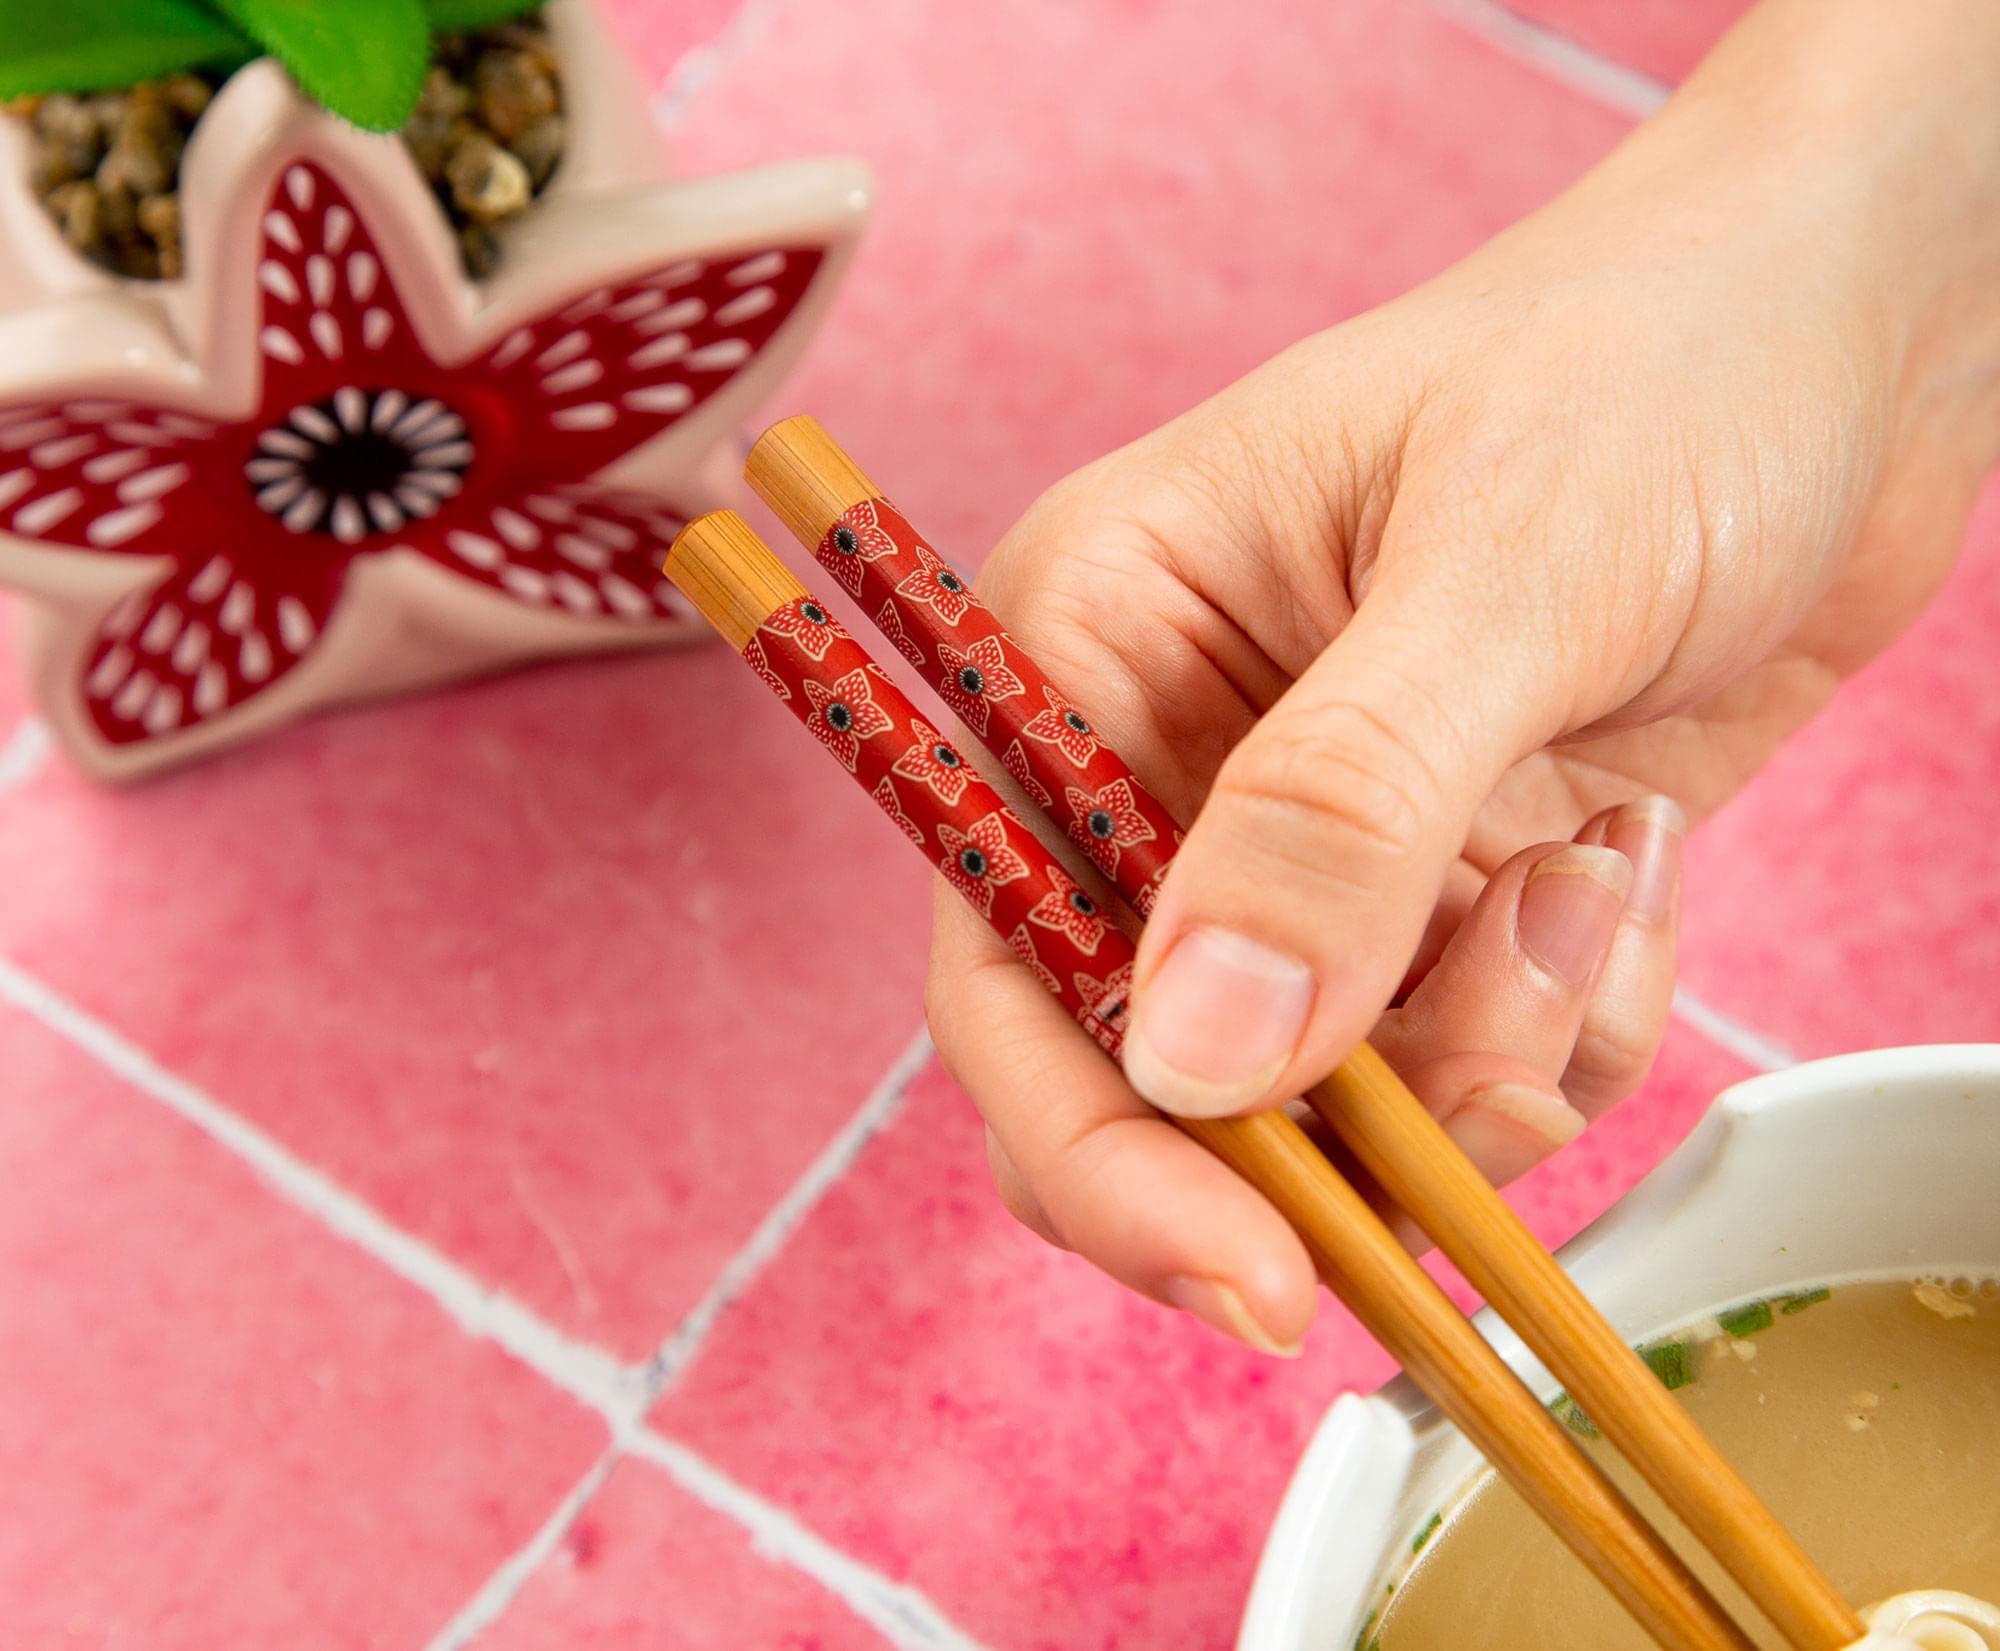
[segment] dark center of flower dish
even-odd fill
[[[976,847],[965,847],[959,854],[959,863],[963,871],[975,878],[983,878],[989,865],[984,854]]]
[[[958,672],[957,679],[960,686],[965,693],[976,696],[982,693],[985,684],[983,674],[976,666],[967,665]]]
[[[825,719],[831,727],[840,732],[845,732],[851,729],[854,720],[852,711],[843,703],[837,701],[828,705],[825,712]]]
[[[851,527],[843,525],[834,529],[833,540],[836,549],[841,555],[852,556],[858,553],[858,536]]]
[[[816,626],[827,624],[827,614],[816,604],[809,601],[801,604],[800,613],[808,622]]]
[[[324,400],[299,406],[260,436],[244,471],[257,505],[294,534],[327,534],[345,543],[401,531],[411,520],[429,517],[458,492],[475,455],[463,418],[437,399],[415,399],[401,391],[345,387]]]
[[[1086,822],[1087,828],[1092,836],[1100,840],[1109,840],[1114,836],[1116,827],[1112,816],[1107,810],[1095,809],[1088,814]]]
[[[1087,917],[1097,916],[1097,909],[1092,899],[1081,890],[1071,891],[1068,900],[1073,910]]]
[[[965,588],[962,581],[952,571],[946,570],[940,572],[937,576],[937,583],[946,590],[955,593],[962,593]]]
[[[1086,720],[1074,711],[1065,711],[1062,718],[1066,726],[1078,734],[1086,734],[1090,733],[1090,727]]]
[[[950,769],[954,769],[962,765],[963,758],[949,745],[939,744],[932,747],[932,755],[939,764]]]

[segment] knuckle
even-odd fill
[[[1647,1076],[1658,1053],[1662,1032],[1625,1016],[1592,1017],[1582,1029],[1573,1050],[1567,1076],[1588,1082],[1596,1094],[1622,1096],[1639,1086]]]
[[[968,1005],[997,1002],[1001,975],[1020,966],[1011,951],[1002,949],[992,954],[980,949],[969,955],[948,954],[935,937],[923,987],[923,1007],[926,1024],[942,1065],[955,1083],[971,1088],[963,1060],[972,1042],[993,1030],[994,1015],[969,1012]]]
[[[989,1127],[986,1131],[986,1149],[990,1176],[996,1193],[1009,1215],[1018,1223],[1046,1241],[1059,1247],[1066,1247],[1042,1205]]]
[[[1426,767],[1395,732],[1372,713],[1355,706],[1332,706],[1261,729],[1226,761],[1214,790],[1223,800],[1289,816],[1288,829],[1342,841],[1344,854],[1393,860],[1405,857],[1424,836],[1437,807],[1437,790]]]
[[[934,947],[924,981],[923,1008],[926,1024],[941,1061],[955,1082],[960,1076],[953,1067],[958,1021],[953,1011],[959,988]]]

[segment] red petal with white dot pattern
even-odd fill
[[[231,466],[219,462],[214,446],[218,425],[179,411],[137,407],[121,401],[80,399],[68,403],[0,408],[0,530],[20,538],[89,551],[156,553],[161,542],[188,540],[201,532],[208,493]],[[232,492],[241,485],[230,475]]]
[[[344,384],[398,383],[405,378],[412,354],[429,366],[411,333],[408,317],[375,238],[344,192],[318,167],[303,163],[287,168],[265,212],[257,272],[262,308],[258,337],[265,364],[263,403],[267,410],[317,400]]]
[[[473,369],[500,401],[518,410],[538,467],[578,476],[600,468],[678,420],[710,398],[758,354],[804,297],[823,258],[818,248],[796,246],[710,260],[685,260],[640,279],[592,288],[561,309],[507,334]]]
[[[686,521],[663,502],[636,495],[575,485],[534,492],[454,519],[463,523],[415,538],[415,547],[456,574],[484,584],[520,602],[585,619],[607,619],[629,624],[692,619],[691,609],[659,573],[670,545]]]
[[[588,267],[569,273],[542,313],[484,347],[431,353],[398,286],[436,276],[376,229],[329,169],[301,158],[278,172],[257,228],[254,329],[258,406],[246,419],[220,420],[124,401],[53,398],[0,410],[0,534],[61,551],[164,558],[165,577],[55,644],[60,692],[88,714],[67,724],[115,753],[165,745],[197,730],[224,739],[227,720],[291,673],[330,629],[359,559],[417,556],[491,598],[544,615],[527,630],[462,609],[462,624],[506,637],[500,658],[591,646],[578,626],[604,625],[605,639],[698,630],[688,609],[656,572],[682,520],[670,503],[593,486],[590,476],[656,437],[739,380],[807,295],[826,258],[822,245],[751,246],[711,257],[661,253],[661,263],[596,285]],[[283,715],[342,694],[332,668],[284,696]]]
[[[287,584],[261,583],[219,550],[197,568],[177,567],[160,585],[122,600],[103,620],[85,662],[82,686],[87,712],[103,736],[114,744],[166,735],[216,719],[284,677],[305,658],[317,642],[338,596],[338,581],[302,580]]]

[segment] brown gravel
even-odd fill
[[[557,170],[565,140],[560,77],[540,11],[485,30],[439,36],[431,72],[402,139],[452,224],[468,272],[490,274],[501,254],[495,227],[525,211]],[[66,239],[78,252],[117,275],[170,279],[182,273],[178,199],[178,168],[188,136],[217,89],[213,77],[189,73],[139,84],[125,91],[85,96],[60,94],[18,101],[11,108],[32,127],[31,182]]]

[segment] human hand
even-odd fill
[[[995,1178],[1017,1216],[1142,1291],[1271,1351],[1295,1347],[1314,1310],[1310,1262],[1275,1210],[1145,1106],[1210,1117],[1295,1097],[1370,1036],[1485,1171],[1502,1181],[1527,1169],[1639,1083],[1662,1036],[1671,998],[1681,812],[1710,811],[1911,618],[1945,573],[1991,450],[2000,410],[2000,130],[1989,107],[2000,29],[1968,7],[1933,39],[1901,9],[1889,44],[1879,0],[1772,0],[1749,20],[1661,116],[1563,198],[1416,293],[1301,344],[1198,409],[1064,481],[1034,507],[986,563],[980,589],[1030,654],[1083,698],[1111,744],[1191,829],[1142,940],[1123,1082],[995,939],[947,895],[937,909],[929,1009],[941,1054],[984,1111]]]

